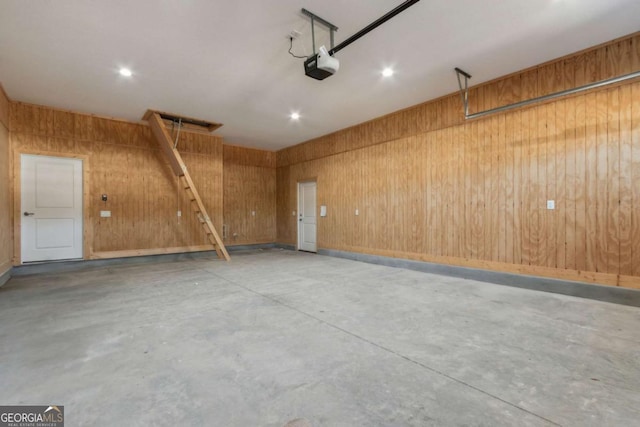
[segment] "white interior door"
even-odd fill
[[[298,183],[298,249],[304,251],[317,252],[317,247],[316,241],[317,229],[316,204],[316,182]]]
[[[28,262],[83,258],[83,233],[82,160],[76,159],[22,154],[21,159],[21,252],[22,262]]]

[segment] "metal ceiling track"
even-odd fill
[[[473,119],[522,107],[537,103],[562,97],[575,94],[589,90],[599,88],[633,79],[640,78],[640,71],[608,79],[603,80],[574,88],[542,96],[487,110],[471,114],[469,114],[469,93],[468,82],[472,76],[459,68],[455,68],[457,76],[462,101],[464,108],[465,119]]]
[[[351,36],[341,43],[334,47],[334,32],[338,30],[338,27],[303,8],[302,13],[311,18],[312,37],[313,49],[314,54],[316,53],[315,44],[314,22],[317,21],[330,29],[330,40],[331,48],[328,52],[331,56],[349,45],[384,23],[415,4],[421,0],[407,0],[395,8],[353,35]]]

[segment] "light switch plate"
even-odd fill
[[[358,216],[359,214],[359,209],[355,209],[355,215]]]
[[[547,200],[547,209],[550,210],[554,210],[555,208],[555,201],[553,200]]]
[[[100,213],[100,217],[105,218],[111,217],[111,211],[102,211],[101,209]]]

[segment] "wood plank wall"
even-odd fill
[[[318,204],[328,205],[328,217],[318,219],[318,247],[606,284],[640,288],[640,82],[636,81],[522,109],[465,122],[458,93],[453,94],[277,152],[277,233],[279,243],[296,244],[296,223],[290,212],[296,209],[296,182],[316,176],[318,185]],[[640,70],[640,32],[600,46],[472,88],[470,112],[474,112]],[[556,210],[546,210],[546,200],[555,200]]]
[[[9,100],[0,84],[0,243],[0,276],[11,268],[13,252],[12,239],[12,216],[10,166],[10,149],[9,126]]]
[[[276,156],[274,152],[224,145],[223,149],[224,169],[224,218],[226,229],[226,237],[225,241],[227,245],[236,245],[260,243],[272,243],[276,241]]]
[[[180,252],[210,248],[185,196],[146,125],[59,110],[47,107],[14,102],[11,106],[11,139],[14,152],[67,155],[85,155],[90,169],[89,214],[89,254],[85,254],[85,258],[105,258],[152,253]],[[216,228],[222,233],[223,214],[223,139],[218,136],[185,131],[181,133],[178,147]],[[244,231],[244,243],[256,243],[265,240],[262,232],[256,237]],[[227,192],[227,201],[233,205],[238,197],[247,198],[239,193]],[[100,218],[100,210],[111,210],[112,218]],[[235,181],[242,181],[241,171],[233,171]],[[259,157],[259,150],[251,150],[253,157]],[[101,194],[107,194],[108,202],[101,201]],[[241,157],[241,150],[237,149],[237,157]],[[15,256],[14,263],[19,263],[19,257]]]
[[[0,124],[4,125],[5,129],[9,129],[10,105],[10,101],[3,88],[0,83]]]

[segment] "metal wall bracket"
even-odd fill
[[[468,80],[470,80],[472,76],[459,68],[456,67],[455,69],[457,76],[457,78],[464,109],[465,118],[468,118]],[[464,78],[464,89],[463,86],[461,76]]]
[[[522,101],[491,109],[471,114],[469,114],[469,96],[468,81],[472,76],[457,67],[455,69],[457,76],[461,97],[463,103],[465,119],[473,119],[526,106],[540,102],[579,93],[585,91],[623,82],[629,80],[640,78],[640,71],[638,71],[612,78],[603,80],[574,88]],[[464,77],[464,86],[462,79]]]

